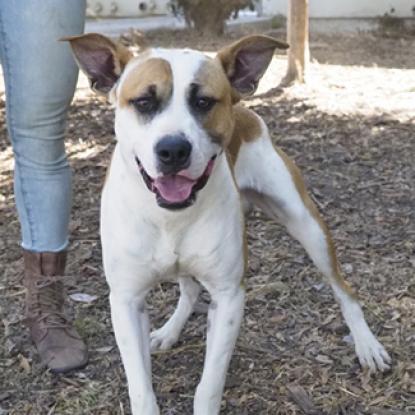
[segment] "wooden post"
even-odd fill
[[[290,47],[288,53],[288,65],[287,72],[281,83],[282,86],[287,86],[296,82],[305,83],[306,71],[309,60],[309,29],[308,6],[308,0],[289,0],[289,7],[287,23],[287,40]]]

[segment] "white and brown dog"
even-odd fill
[[[105,273],[111,290],[110,299],[113,326],[127,376],[133,414],[138,415],[156,415],[159,411],[152,385],[150,349],[167,349],[175,343],[197,299],[201,285],[210,293],[211,299],[204,370],[194,398],[194,414],[199,415],[218,415],[227,371],[241,323],[244,305],[243,279],[247,259],[243,207],[253,204],[260,207],[268,215],[284,224],[291,235],[299,241],[332,287],[352,336],[360,363],[372,370],[388,368],[389,356],[370,330],[354,294],[342,278],[330,234],[315,205],[308,195],[298,168],[281,150],[273,146],[266,126],[259,116],[238,104],[241,98],[254,92],[271,59],[276,48],[287,48],[285,44],[264,36],[249,36],[223,49],[213,58],[194,50],[149,48],[133,57],[128,50],[97,34],[88,34],[69,39],[79,67],[89,76],[93,89],[108,94],[115,107],[115,128],[117,141],[102,197],[101,232]],[[177,309],[164,326],[150,334],[145,299],[154,284],[167,279],[179,280],[181,295]]]

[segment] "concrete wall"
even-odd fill
[[[87,15],[90,17],[135,17],[158,14],[166,14],[168,11],[167,5],[169,0],[87,0]]]
[[[343,18],[364,17],[375,17],[384,14],[394,8],[396,16],[407,17],[415,16],[415,0],[309,0],[310,13],[310,17],[330,18],[331,17]],[[144,16],[154,14],[164,14],[168,13],[168,4],[169,0],[87,0],[88,8],[87,12],[88,16],[97,17],[133,17]],[[262,6],[259,7],[264,15],[286,14],[289,0],[260,0],[256,0],[260,3],[262,1]]]
[[[415,16],[415,0],[309,0],[310,17],[318,17],[322,18],[337,17],[345,18],[368,17],[374,17],[382,15],[386,12],[390,12],[391,8],[395,9],[394,15],[402,17],[408,17]],[[274,15],[280,13],[286,15],[288,6],[288,0],[262,0],[263,6],[263,13],[267,15]]]

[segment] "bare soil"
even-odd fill
[[[415,219],[414,215],[415,147],[415,40],[411,38],[384,38],[372,33],[313,35],[311,39],[312,60],[308,85],[285,90],[273,89],[285,70],[285,59],[277,55],[257,95],[245,103],[264,117],[275,140],[298,164],[333,233],[346,277],[359,290],[368,322],[393,357],[393,366],[389,372],[371,376],[359,367],[348,331],[332,294],[298,243],[292,240],[281,226],[254,211],[247,223],[250,253],[245,317],[230,369],[222,404],[222,414],[240,415],[251,414],[398,415],[415,413]],[[130,414],[125,378],[111,328],[107,288],[103,274],[98,230],[100,190],[113,146],[113,112],[104,101],[80,89],[69,114],[67,148],[74,173],[74,197],[68,271],[68,289],[70,293],[84,293],[97,296],[90,304],[68,300],[68,308],[90,348],[90,363],[86,369],[68,375],[54,376],[42,368],[22,324],[23,310],[22,264],[19,246],[19,230],[12,188],[12,154],[6,134],[4,102],[0,104],[0,414]],[[177,346],[170,351],[156,353],[153,358],[153,383],[163,415],[191,414],[193,394],[202,370],[208,296],[204,293]],[[239,37],[247,29],[237,28],[220,39],[198,38],[188,32],[157,31],[149,34],[150,41],[155,45],[196,47],[211,51]],[[171,283],[155,287],[149,302],[152,324],[158,328],[173,312],[178,296],[177,287]]]

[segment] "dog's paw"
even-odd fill
[[[382,371],[382,372],[390,369],[391,359],[389,355],[383,346],[370,331],[363,337],[357,341],[355,341],[355,349],[360,363],[362,367],[368,368],[371,372]]]
[[[170,325],[167,324],[156,330],[150,333],[150,344],[152,352],[159,350],[167,350],[171,348],[177,341],[180,334],[180,331],[176,329]]]

